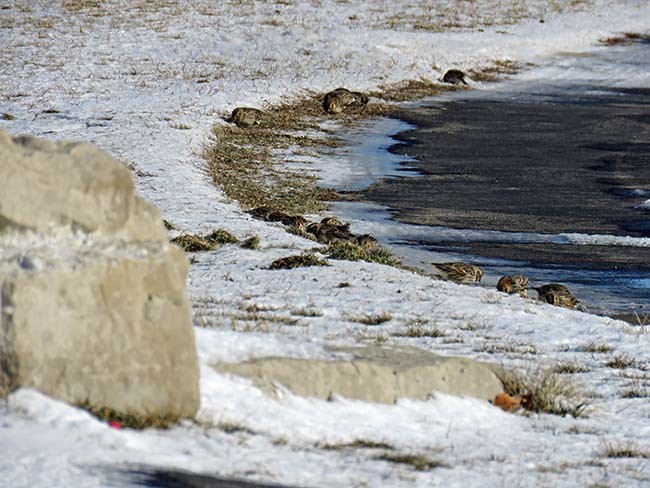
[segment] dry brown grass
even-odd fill
[[[403,82],[381,86],[379,90],[369,93],[369,95],[378,98],[391,102],[398,102],[412,100],[421,99],[438,95],[446,91],[457,89],[454,85],[442,84],[441,82],[430,80],[426,78],[421,78],[417,80],[407,80]],[[389,105],[382,109],[390,113]]]
[[[231,198],[239,202],[243,208],[266,206],[292,214],[316,213],[325,209],[325,202],[338,200],[344,197],[333,190],[318,187],[317,178],[309,169],[292,167],[281,161],[288,155],[307,150],[317,152],[341,146],[344,141],[328,130],[321,128],[325,120],[335,120],[342,126],[348,126],[368,118],[389,116],[397,113],[397,107],[391,103],[431,97],[450,90],[465,89],[424,78],[383,86],[367,95],[382,101],[372,101],[368,104],[352,107],[340,114],[326,114],[322,106],[323,93],[305,92],[294,101],[264,107],[260,125],[246,128],[224,123],[216,124],[213,128],[211,141],[204,151],[210,173],[215,183]],[[514,63],[506,60],[497,62],[474,76],[492,79],[520,68]]]
[[[502,60],[494,60],[487,66],[477,69],[469,70],[468,75],[472,80],[480,82],[492,82],[517,73],[526,67],[533,66],[529,64],[525,65],[511,60],[504,59]]]
[[[182,234],[172,239],[171,242],[182,248],[187,252],[197,252],[213,250],[223,244],[234,244],[240,242],[237,238],[227,231],[223,229],[218,229],[204,236],[189,234]]]
[[[241,128],[231,125],[217,124],[213,129],[214,140],[204,153],[213,180],[231,198],[235,199],[243,206],[249,208],[265,205],[281,211],[292,213],[315,212],[324,209],[323,201],[337,199],[334,191],[317,188],[314,175],[287,168],[275,163],[272,153],[280,149],[287,149],[292,146],[331,147],[341,143],[332,138],[309,136],[295,133],[295,131],[310,129],[307,116],[297,117],[292,129],[288,129],[292,119],[286,113],[282,116],[265,118],[264,123],[261,127]]]
[[[300,255],[290,256],[278,259],[272,262],[269,269],[274,270],[287,269],[291,269],[299,267],[322,266],[326,266],[328,265],[327,261],[319,258],[315,255],[311,253],[305,253]]]
[[[401,464],[410,466],[416,470],[421,471],[430,470],[441,467],[449,467],[447,464],[441,461],[434,459],[422,454],[403,454],[387,452],[375,458],[375,459],[389,462],[397,464]]]
[[[392,320],[392,315],[387,312],[380,312],[382,313],[367,314],[356,317],[352,317],[350,320],[354,322],[360,323],[366,325],[379,325],[386,322]]]
[[[340,260],[373,262],[391,266],[395,266],[399,264],[399,260],[393,256],[389,250],[378,245],[367,248],[361,246],[351,241],[337,241],[330,244],[324,252],[330,258]]]
[[[624,32],[617,36],[600,39],[600,43],[610,46],[617,45],[626,44],[630,44],[636,42],[646,42],[650,41],[650,35],[637,33],[633,32]]]
[[[286,213],[298,214],[318,212],[326,208],[325,202],[340,199],[334,190],[318,188],[316,178],[310,171],[291,168],[279,162],[279,154],[308,149],[322,150],[341,146],[343,141],[320,126],[326,120],[335,120],[342,125],[349,125],[367,118],[389,115],[395,111],[394,107],[383,103],[373,103],[353,108],[337,115],[326,114],[321,106],[324,94],[306,93],[296,101],[265,107],[260,125],[248,128],[241,128],[231,124],[217,124],[213,127],[212,140],[204,152],[209,171],[215,183],[231,198],[238,201],[245,209],[265,205]],[[445,88],[439,84],[420,80],[384,88],[370,95],[392,101],[416,99],[438,93]]]
[[[434,326],[427,326],[427,327],[419,325],[414,326],[412,325],[407,327],[406,331],[402,332],[394,333],[393,336],[398,337],[421,338],[423,337],[438,338],[447,336],[446,332]]]
[[[364,439],[357,439],[350,442],[344,443],[328,444],[330,443],[319,443],[315,445],[318,449],[340,451],[352,449],[385,449],[383,450],[393,449],[393,447],[387,443],[372,441]]]
[[[639,447],[636,441],[630,440],[626,441],[603,441],[601,456],[609,458],[633,458],[650,459],[650,450]]]
[[[501,381],[507,394],[522,397],[522,406],[528,410],[535,412],[540,412],[565,416],[582,417],[586,415],[587,404],[583,394],[577,386],[565,377],[558,375],[553,367],[545,369],[538,369],[533,371],[521,372],[503,369],[496,369],[495,372]]]
[[[71,11],[76,11],[84,9],[95,8],[100,8],[104,2],[101,0],[64,0],[63,5],[64,9]]]

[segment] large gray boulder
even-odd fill
[[[0,195],[0,337],[0,393],[20,387],[30,387],[67,402],[107,408],[141,417],[186,417],[195,415],[199,405],[199,373],[190,308],[185,289],[188,261],[181,249],[169,243],[158,211],[135,195],[129,170],[89,144],[52,143],[22,138],[11,138],[0,131],[0,177],[10,182]]]
[[[11,227],[47,231],[56,226],[64,226],[90,233],[112,236],[130,241],[166,240],[166,232],[158,210],[145,202],[135,194],[134,185],[130,170],[90,143],[68,142],[56,143],[26,136],[11,138],[5,131],[0,131],[0,180],[2,187],[0,194],[0,228]]]

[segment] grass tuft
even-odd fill
[[[327,261],[319,258],[315,255],[311,253],[304,253],[304,254],[286,257],[275,260],[270,266],[269,269],[273,270],[284,269],[291,269],[299,267],[320,266],[326,266],[328,265]]]
[[[631,399],[636,398],[650,398],[650,390],[646,388],[631,388],[621,393],[621,398]]]
[[[247,249],[256,250],[260,248],[260,238],[256,235],[254,235],[242,241],[241,246],[242,248]]]
[[[370,314],[361,316],[353,318],[352,321],[367,325],[378,325],[389,321],[392,319],[392,315],[387,312],[380,312],[382,313]]]
[[[235,244],[240,241],[234,235],[227,231],[223,229],[218,229],[205,236],[205,239],[209,241],[216,244]]]
[[[506,75],[513,75],[521,71],[524,66],[514,61],[506,59],[492,61],[490,65],[477,70],[470,70],[468,73],[472,80],[480,82],[492,82],[501,79]]]
[[[605,441],[603,444],[603,448],[601,456],[609,458],[637,458],[650,459],[650,451],[646,449],[642,449],[633,441],[624,441],[615,442],[611,441]]]
[[[358,261],[360,260],[369,262],[373,262],[393,266],[399,264],[399,261],[393,256],[389,250],[380,246],[374,246],[370,248],[365,248],[353,242],[347,241],[338,241],[330,244],[324,252],[330,258],[339,260]]]
[[[606,366],[617,369],[624,369],[637,366],[637,362],[635,358],[629,356],[621,355],[617,355],[606,363]]]
[[[420,454],[400,454],[388,452],[374,458],[376,459],[398,464],[405,464],[410,466],[419,471],[430,470],[441,467],[450,467],[445,463]]]
[[[551,369],[554,373],[559,374],[568,374],[585,373],[591,371],[588,367],[576,362],[562,362],[553,366]]]
[[[593,341],[589,341],[586,345],[582,346],[580,349],[584,352],[601,354],[610,352],[614,350],[613,346],[606,343],[597,343]]]
[[[505,392],[512,396],[520,396],[522,400],[522,406],[527,410],[564,416],[570,415],[576,418],[586,416],[586,410],[588,406],[577,386],[555,372],[553,367],[546,369],[540,369],[531,372],[523,373],[512,370],[498,369],[495,372],[503,384]]]
[[[443,331],[435,327],[412,326],[408,326],[405,332],[396,333],[392,336],[401,337],[408,337],[415,338],[428,337],[437,338],[442,337],[446,337],[447,334]]]
[[[356,439],[351,442],[335,444],[317,444],[316,447],[320,449],[327,450],[333,450],[338,451],[350,449],[393,449],[392,445],[382,442],[377,442],[364,439]]]
[[[202,236],[191,234],[182,234],[172,239],[171,242],[178,245],[187,252],[197,252],[214,250],[221,245],[238,243],[240,241],[237,238],[227,231],[222,229],[218,229],[206,235]]]
[[[417,80],[409,80],[399,83],[381,86],[379,91],[371,92],[368,95],[392,102],[400,102],[409,100],[420,99],[437,95],[455,88],[451,85],[447,85],[437,81],[433,81],[423,77]]]
[[[601,39],[599,42],[605,45],[611,46],[625,44],[630,44],[636,42],[646,42],[650,41],[650,35],[644,35],[639,33],[631,32],[624,32],[619,35]]]
[[[171,242],[177,245],[183,249],[187,252],[198,252],[214,250],[217,246],[215,244],[200,236],[189,234],[183,234],[172,239]]]
[[[256,433],[244,425],[238,423],[225,421],[222,421],[217,424],[217,428],[225,433],[230,434],[240,433],[251,434]]]

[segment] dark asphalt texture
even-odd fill
[[[553,234],[562,233],[609,234],[650,238],[650,211],[634,207],[650,199],[650,90],[641,89],[572,98],[556,97],[547,101],[474,99],[444,102],[401,112],[398,117],[418,128],[395,136],[401,143],[391,147],[391,152],[408,155],[417,159],[408,165],[422,176],[384,179],[360,193],[360,198],[391,208],[395,218],[403,222],[449,227]],[[552,263],[594,269],[621,269],[650,270],[650,248],[635,247],[470,243],[469,254],[526,261],[536,264]],[[633,190],[646,190],[648,195],[640,195]],[[434,236],[427,244],[436,245]]]

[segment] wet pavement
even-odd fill
[[[451,228],[549,234],[570,233],[650,237],[650,208],[642,206],[650,199],[650,89],[621,89],[584,86],[541,96],[453,99],[401,111],[399,118],[417,127],[394,136],[400,142],[389,150],[400,156],[407,154],[416,160],[402,164],[419,173],[418,177],[394,177],[380,180],[358,194],[362,199],[388,207],[394,219],[407,224],[419,224]],[[650,308],[650,292],[644,281],[650,278],[650,246],[576,245],[526,242],[440,241],[433,230],[431,236],[409,244],[436,252],[468,255],[476,264],[504,261],[528,273],[546,269],[559,281],[563,277],[586,286],[596,285],[616,295],[617,309],[628,312]],[[599,277],[580,275],[580,271],[604,271]],[[544,281],[550,274],[540,272],[537,278]]]

